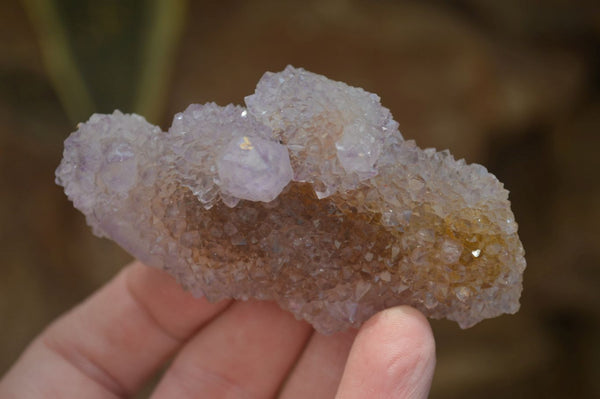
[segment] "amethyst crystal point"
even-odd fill
[[[225,148],[222,155],[217,162],[217,166],[221,190],[228,194],[241,199],[256,201],[270,202],[276,198],[292,179],[293,173],[290,163],[287,147],[276,142],[255,137],[243,136],[234,138]]]
[[[110,237],[145,263],[170,271],[185,287],[214,301],[225,298],[273,300],[327,334],[359,325],[377,311],[398,304],[410,304],[431,317],[453,319],[466,328],[483,319],[518,310],[525,259],[506,190],[484,167],[455,160],[447,151],[422,150],[412,141],[404,141],[389,111],[380,105],[378,96],[290,66],[280,73],[265,73],[253,95],[246,97],[247,109],[238,106],[192,105],[176,116],[167,133],[136,115],[94,115],[66,140],[63,160],[56,172],[58,182],[98,235]]]
[[[165,155],[166,169],[174,168],[174,178],[177,182],[191,191],[206,208],[211,208],[220,197],[235,202],[235,198],[227,196],[228,189],[219,189],[219,173],[217,169],[219,157],[230,156],[234,158],[234,154],[228,154],[226,148],[231,142],[240,139],[245,136],[272,141],[271,145],[279,144],[273,140],[271,128],[257,122],[243,107],[231,105],[220,107],[213,103],[204,105],[192,104],[183,112],[176,115],[166,137],[162,137],[167,151]],[[267,153],[274,154],[274,150]]]

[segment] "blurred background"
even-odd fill
[[[438,345],[438,362],[431,398],[600,397],[600,64],[600,2],[559,0],[424,0],[416,1],[318,0],[292,1],[272,0],[170,1],[148,0],[2,0],[0,6],[0,374],[4,373],[26,345],[47,323],[109,280],[130,257],[109,241],[95,238],[54,181],[54,170],[60,161],[63,139],[93,112],[136,112],[167,129],[174,114],[194,102],[241,103],[265,71],[280,71],[289,63],[379,94],[395,116],[405,137],[414,138],[421,147],[449,148],[456,157],[486,165],[508,187],[528,259],[521,310],[517,315],[498,317],[464,331],[451,322],[432,321]]]

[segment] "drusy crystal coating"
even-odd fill
[[[482,166],[454,159],[448,151],[422,150],[412,141],[405,141],[391,115],[376,95],[291,66],[279,73],[267,73],[259,80],[255,93],[245,98],[246,106],[191,105],[176,117],[167,133],[134,114],[94,115],[65,141],[64,157],[56,172],[57,180],[97,235],[109,237],[145,263],[167,270],[187,289],[214,302],[224,298],[273,300],[324,334],[359,326],[377,311],[399,304],[412,305],[430,317],[456,320],[463,329],[484,319],[518,311],[525,260],[507,193],[502,184]]]

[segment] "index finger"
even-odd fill
[[[34,340],[14,366],[0,382],[0,397],[67,397],[110,398],[126,396],[134,392],[190,337],[204,325],[228,306],[227,300],[212,305],[204,298],[197,299],[183,290],[175,280],[163,271],[134,262],[87,300],[56,321]]]

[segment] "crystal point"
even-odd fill
[[[116,110],[112,115],[94,115],[66,140],[63,159],[56,173],[57,181],[97,234],[111,238],[145,263],[168,270],[188,290],[216,301],[224,298],[273,300],[325,334],[360,325],[378,310],[401,303],[414,306],[430,317],[456,320],[463,329],[489,317],[518,311],[525,259],[506,189],[483,166],[456,161],[448,151],[422,150],[411,140],[405,141],[388,109],[381,106],[379,96],[292,66],[279,73],[266,73],[258,83],[255,93],[245,98],[247,107],[192,104],[175,118],[167,133],[136,115],[126,115]]]
[[[292,179],[293,175],[287,148],[279,143],[255,137],[243,136],[234,138],[224,149],[223,154],[217,162],[220,189],[225,193],[241,199],[256,201],[270,202],[276,198]]]

